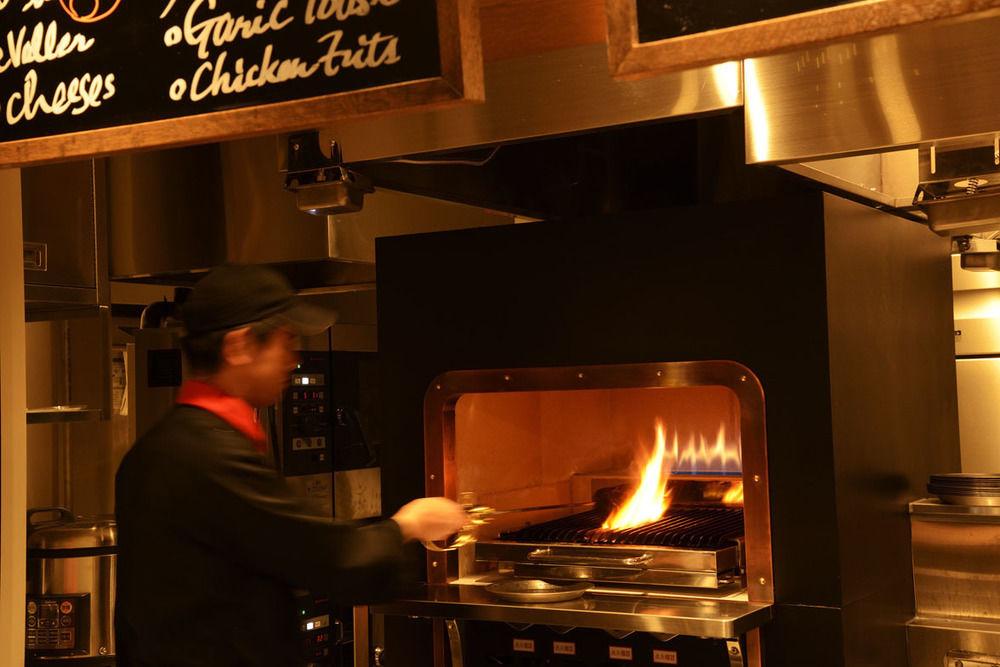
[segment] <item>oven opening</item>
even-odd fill
[[[723,385],[465,393],[454,403],[454,490],[462,502],[498,509],[491,522],[479,528],[477,542],[459,551],[457,583],[483,583],[497,577],[521,577],[558,582],[585,580],[612,594],[641,589],[665,594],[738,595],[746,589],[746,565],[742,425],[746,417],[736,393]]]

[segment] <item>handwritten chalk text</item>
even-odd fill
[[[174,46],[183,41],[188,45],[197,47],[198,57],[203,60],[208,58],[210,46],[218,48],[239,40],[245,40],[271,32],[278,32],[294,21],[294,16],[283,16],[288,9],[288,0],[278,0],[267,15],[260,14],[251,18],[241,15],[235,16],[229,12],[199,20],[198,13],[204,8],[211,10],[216,9],[216,0],[194,0],[185,15],[183,26],[172,26],[164,32],[164,41],[167,46]],[[261,0],[257,3],[258,8],[265,6],[265,2]]]
[[[378,6],[390,7],[397,4],[400,0],[308,0],[305,12],[305,23],[310,26],[317,21],[325,21],[334,16],[339,22],[355,16],[367,16],[373,7]]]
[[[169,96],[173,101],[182,101],[185,97],[196,102],[206,98],[245,92],[250,89],[311,77],[321,70],[328,77],[336,76],[342,69],[369,69],[397,63],[402,59],[398,53],[398,36],[378,33],[371,35],[359,35],[355,47],[342,47],[343,31],[331,31],[319,39],[320,43],[329,42],[327,52],[316,61],[311,63],[298,58],[284,59],[275,57],[273,44],[266,45],[260,62],[249,64],[243,57],[230,62],[227,52],[220,53],[214,60],[201,63],[189,81],[179,78],[170,85]]]
[[[69,111],[70,115],[79,115],[90,109],[100,106],[103,102],[112,98],[116,94],[115,74],[86,74],[74,78],[67,82],[61,82],[47,95],[38,91],[38,74],[33,68],[25,74],[23,89],[10,95],[4,106],[7,124],[14,125],[22,121],[31,121],[39,114],[59,116]]]
[[[95,40],[78,33],[60,33],[56,21],[51,21],[47,26],[42,23],[36,24],[32,31],[31,36],[27,37],[27,27],[23,26],[16,34],[12,31],[6,32],[6,53],[0,41],[0,74],[12,68],[17,68],[23,65],[38,64],[63,58],[75,52],[80,53],[88,51],[94,44]]]

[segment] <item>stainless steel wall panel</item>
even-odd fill
[[[1000,74],[1000,14],[994,12],[913,27],[889,34],[865,37],[800,51],[746,60],[744,64],[747,130],[747,160],[751,163],[797,162],[829,156],[873,151],[890,147],[904,147],[943,138],[986,133],[1000,130],[1000,108],[996,82]]]
[[[1000,402],[1000,358],[986,358],[960,359],[956,360],[959,409],[962,472],[975,473],[992,473],[1000,469],[1000,449],[997,445],[997,435],[1000,431],[1000,411],[996,410]],[[963,328],[964,324],[959,323],[956,328]]]
[[[1000,557],[1000,508],[945,505],[935,500],[925,500],[911,504],[914,589],[917,617],[956,618],[1000,621],[1000,584],[997,574]]]
[[[188,148],[114,156],[108,159],[108,208],[110,235],[110,273],[114,278],[212,267],[226,256],[223,195],[218,145]]]

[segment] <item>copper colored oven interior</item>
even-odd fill
[[[501,510],[488,524],[477,529],[477,543],[448,556],[428,554],[428,576],[431,583],[463,582],[495,572],[562,578],[592,577],[595,582],[618,580],[622,569],[604,567],[610,557],[640,564],[630,583],[639,586],[714,588],[744,587],[749,601],[772,602],[770,536],[762,389],[750,371],[736,363],[721,361],[499,371],[461,371],[443,374],[432,383],[425,402],[425,455],[429,494],[442,493],[465,502]],[[649,467],[671,473],[666,485],[671,504],[664,514],[653,506],[653,518],[627,527],[605,528],[609,512],[627,503],[659,441],[666,453],[663,465]]]
[[[643,388],[467,394],[458,399],[455,410],[455,478],[459,497],[473,499],[477,503],[502,510],[566,504],[568,509],[500,515],[479,537],[491,538],[532,525],[575,515],[602,489],[633,486],[638,480],[641,465],[652,450],[657,419],[665,426],[669,453],[677,442],[677,451],[709,454],[701,459],[668,462],[671,473],[683,473],[685,478],[727,475],[739,479],[740,423],[739,405],[736,395],[726,387],[698,386],[678,388]],[[613,539],[608,532],[598,530],[607,513],[593,510],[572,519],[575,526],[588,526],[595,541]],[[725,443],[729,458],[712,457],[720,440]],[[582,534],[577,541],[591,541]]]

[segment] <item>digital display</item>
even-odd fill
[[[39,619],[54,619],[58,617],[58,605],[53,602],[43,602],[40,608]]]
[[[321,374],[297,374],[292,376],[292,384],[296,386],[317,386],[325,384],[325,377]]]

